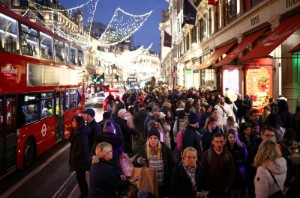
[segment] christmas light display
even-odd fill
[[[152,11],[142,15],[135,15],[128,13],[123,10],[119,8],[117,8],[109,24],[104,32],[101,36],[98,41],[98,45],[103,46],[110,46],[115,45],[126,40],[127,39],[137,31],[146,21],[150,15],[151,15]]]

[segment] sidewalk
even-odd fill
[[[74,189],[73,189],[68,197],[69,198],[78,198],[80,195],[80,191],[78,185],[79,184],[77,184]]]

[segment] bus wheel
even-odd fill
[[[25,144],[24,149],[24,167],[29,167],[33,162],[35,158],[35,150],[34,143],[32,139],[28,139]]]

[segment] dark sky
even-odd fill
[[[160,37],[159,24],[161,21],[161,11],[168,8],[168,3],[164,0],[99,0],[97,8],[94,19],[95,22],[101,22],[107,25],[111,19],[117,7],[118,7],[129,13],[136,15],[141,15],[153,10],[152,14],[144,24],[134,35],[134,45],[137,46],[144,45],[145,48],[149,46],[153,42],[152,50],[153,50],[159,53],[160,51]],[[59,0],[66,8],[70,8],[81,5],[89,0]],[[85,16],[91,6],[87,7],[83,7],[82,10]]]

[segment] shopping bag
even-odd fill
[[[132,172],[133,166],[133,165],[130,159],[126,153],[122,153],[119,157],[120,164],[122,169],[123,175],[127,176],[125,177],[130,177]]]
[[[144,167],[134,167],[132,171],[131,177],[133,178],[139,176],[140,176],[140,180],[136,182],[138,188],[141,189],[146,189],[157,197],[159,197],[158,194],[158,183],[156,170],[154,168]]]

